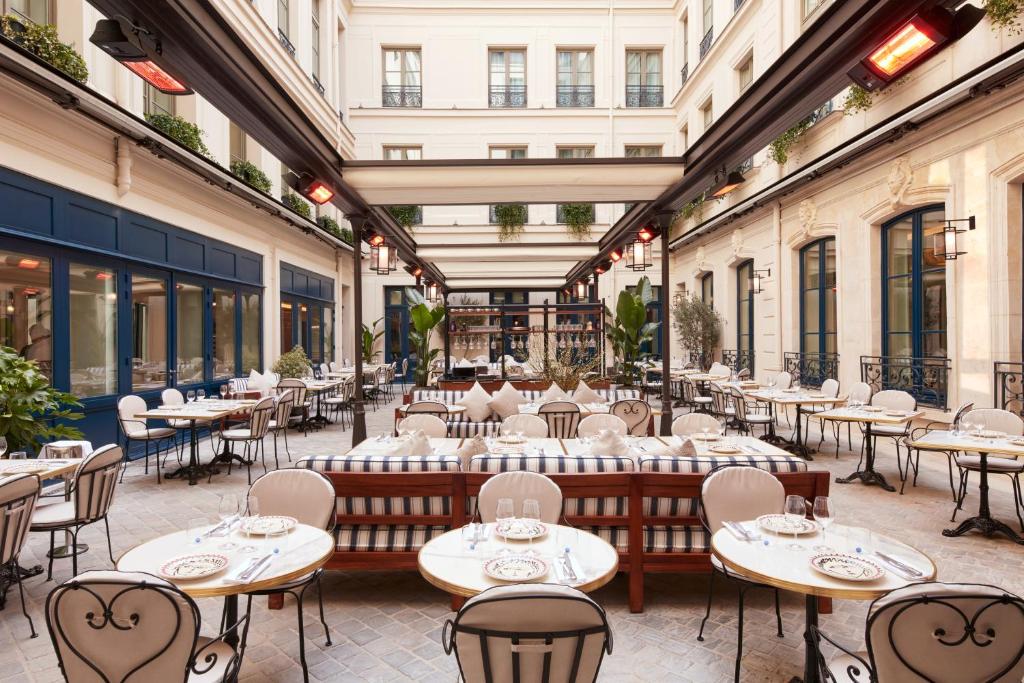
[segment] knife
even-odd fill
[[[915,578],[921,578],[925,575],[921,571],[883,553],[876,551],[875,555],[891,566]]]
[[[741,525],[735,522],[727,521],[722,523],[735,535],[740,535],[741,540],[752,541],[753,539],[750,533]]]
[[[219,532],[233,524],[235,520],[240,516],[236,514],[223,521],[203,534],[202,537],[205,538],[219,533]]]
[[[559,558],[563,571],[563,575],[565,576],[566,580],[572,583],[576,583],[578,580],[576,573],[574,572],[567,556],[565,555]]]
[[[268,554],[259,560],[253,568],[249,570],[243,580],[246,582],[254,581],[269,565],[273,557],[273,554]]]

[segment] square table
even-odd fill
[[[895,487],[891,486],[882,475],[874,470],[874,450],[872,440],[872,425],[878,424],[889,425],[896,425],[903,424],[922,415],[922,411],[900,411],[904,414],[900,416],[885,415],[887,411],[870,412],[862,407],[851,407],[847,406],[817,413],[816,417],[841,422],[854,422],[864,425],[864,431],[865,469],[856,471],[845,478],[839,477],[835,478],[836,483],[849,483],[857,479],[866,485],[876,484],[885,490],[895,493]]]
[[[846,397],[829,397],[817,392],[783,390],[775,389],[759,389],[751,391],[744,391],[745,395],[762,402],[785,407],[796,406],[796,414],[793,438],[788,440],[775,434],[774,425],[774,420],[769,423],[769,434],[763,439],[770,443],[780,444],[793,454],[808,460],[813,460],[812,454],[816,451],[807,447],[804,443],[802,422],[803,406],[812,405],[833,405],[846,402]],[[821,414],[828,411],[822,411],[814,414]]]

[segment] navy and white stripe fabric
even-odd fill
[[[347,552],[374,551],[417,551],[428,541],[448,531],[448,527],[440,526],[397,525],[339,525],[335,531],[336,547],[338,551]]]
[[[703,553],[710,552],[710,536],[702,526],[661,526],[647,525],[643,531],[643,552],[652,553]],[[629,550],[628,527],[581,527],[581,529],[599,536],[621,553]]]

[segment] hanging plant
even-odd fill
[[[27,25],[22,23],[13,14],[0,18],[0,32],[21,47],[35,55],[79,82],[86,83],[88,76],[88,69],[83,58],[70,44],[62,42],[59,38],[55,26],[48,24],[43,25],[31,23]]]
[[[203,141],[204,132],[196,125],[179,116],[164,114],[148,114],[144,117],[148,123],[182,145],[206,157],[211,157],[210,152]]]
[[[307,219],[311,219],[312,215],[310,205],[297,194],[289,190],[285,190],[280,199],[284,205]]]
[[[874,98],[873,93],[865,89],[858,85],[852,85],[848,90],[842,105],[844,115],[851,116],[859,112],[867,111],[872,106]]]
[[[272,186],[271,181],[261,169],[251,162],[242,160],[237,160],[230,163],[230,172],[244,182],[256,189],[264,193],[270,193]]]
[[[493,209],[496,222],[499,226],[498,237],[500,242],[516,240],[522,235],[527,217],[527,206],[523,204],[496,204]]]
[[[317,220],[318,225],[324,230],[334,236],[351,245],[353,241],[351,230],[341,227],[336,220],[326,215],[320,215]]]
[[[1020,21],[1024,11],[1024,0],[986,0],[984,8],[994,31],[1004,29],[1011,34],[1024,34],[1024,24]]]
[[[706,193],[702,193],[702,195],[683,206],[678,212],[677,217],[686,220],[694,217],[699,221],[703,215],[703,206],[707,199]]]
[[[566,226],[566,230],[569,236],[577,240],[582,240],[590,238],[591,234],[591,228],[595,220],[593,204],[575,203],[561,205],[562,221]]]
[[[411,229],[422,221],[421,214],[421,207],[414,205],[394,205],[386,208],[399,225],[407,229]]]
[[[770,159],[780,165],[785,164],[789,157],[789,153],[794,145],[796,145],[813,124],[813,117],[807,117],[796,124],[770,143],[768,155]]]

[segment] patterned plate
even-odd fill
[[[288,516],[260,516],[254,519],[245,517],[239,529],[244,533],[255,535],[264,535],[282,532],[283,531],[290,531],[296,526],[297,522],[295,518]]]
[[[167,579],[186,580],[191,580],[203,578],[214,575],[227,567],[230,559],[225,555],[214,553],[196,553],[178,557],[168,561],[160,567],[158,571],[159,575]]]
[[[514,435],[503,435],[496,437],[496,441],[501,444],[519,444],[524,443],[525,439],[521,439]]]
[[[976,434],[982,438],[995,439],[1005,436],[1004,432],[1002,432],[995,430],[983,430],[979,433]]]
[[[532,581],[542,578],[548,574],[549,566],[547,562],[538,557],[520,554],[512,554],[497,557],[485,562],[483,568],[484,572],[490,577],[497,580],[514,583],[520,583]]]
[[[716,445],[709,448],[711,452],[722,454],[737,454],[743,452],[740,448],[734,445],[726,444],[719,445]]]
[[[47,464],[38,463],[36,462],[29,461],[20,463],[14,462],[11,464],[5,464],[1,470],[5,473],[11,474],[22,473],[39,473],[48,471],[51,467]]]
[[[803,535],[817,532],[820,526],[815,522],[802,517],[794,523],[790,519],[786,514],[769,514],[758,517],[756,521],[761,528],[770,532],[782,535]]]
[[[502,537],[511,540],[527,540],[541,538],[548,533],[548,529],[546,525],[536,520],[520,519],[512,519],[510,520],[504,520],[496,526],[496,533]]]
[[[862,557],[841,553],[824,553],[810,558],[810,564],[812,568],[821,573],[834,578],[850,581],[865,582],[878,580],[885,575],[885,570],[878,565]]]
[[[794,388],[787,388],[780,390],[784,393],[798,393],[800,389]]]
[[[1012,445],[1020,446],[1024,446],[1024,438],[1016,438],[1009,440]]]

